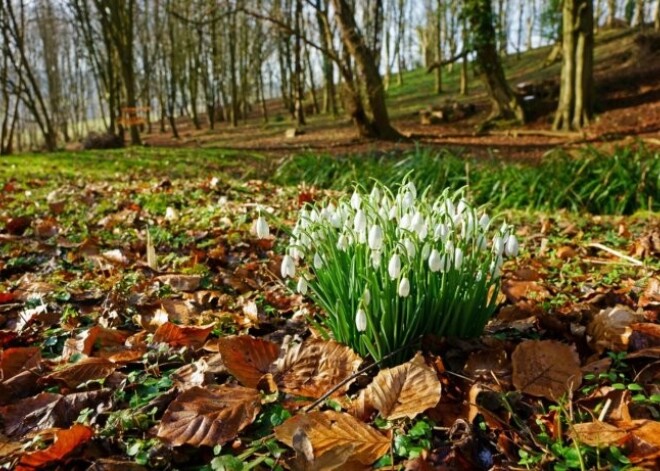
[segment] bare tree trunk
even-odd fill
[[[296,124],[299,126],[305,125],[304,102],[304,76],[302,43],[301,36],[303,27],[302,26],[302,0],[295,0],[294,25],[294,29],[295,33],[294,38],[294,91],[295,97],[294,116]]]
[[[656,31],[660,31],[660,0],[657,0],[655,7],[654,20],[654,27]]]
[[[638,27],[643,28],[644,24],[645,4],[645,0],[636,0],[635,5],[635,13],[633,18],[632,27]]]
[[[469,0],[465,6],[467,15],[472,29],[474,49],[476,53],[480,77],[485,87],[492,106],[492,110],[488,120],[499,119],[515,119],[521,122],[525,121],[524,112],[516,96],[508,85],[496,46],[495,30],[493,24],[494,17],[490,0]]]
[[[469,76],[468,63],[468,56],[469,55],[465,54],[461,62],[460,87],[460,91],[461,95],[468,95],[469,90],[468,89]],[[463,17],[461,28],[462,26],[462,41],[464,45],[467,45],[469,40],[466,21]]]
[[[558,107],[553,126],[554,130],[578,130],[589,124],[593,114],[594,95],[593,76],[593,0],[564,0],[563,9],[563,51],[560,94]]]
[[[613,27],[616,17],[616,11],[617,1],[615,0],[608,0],[608,14],[606,24],[609,28]]]
[[[334,67],[332,61],[324,54],[322,60],[324,83],[323,113],[331,113],[336,116],[338,112],[336,96],[336,90],[334,80]],[[317,0],[316,5],[316,11],[321,47],[325,50],[329,50],[332,39],[332,34],[328,22],[328,17],[327,6],[323,4],[323,0]]]
[[[444,0],[437,0],[436,10],[435,33],[434,37],[435,53],[435,61],[439,63],[442,62],[442,33],[444,26]],[[435,69],[435,94],[442,94],[442,67],[440,66]]]
[[[536,11],[536,0],[530,0],[529,5],[529,11],[527,19],[527,45],[526,49],[530,51],[533,47],[533,34],[535,21]]]
[[[357,26],[353,12],[346,0],[332,0],[341,33],[342,42],[354,59],[366,87],[366,99],[371,115],[371,130],[366,137],[376,137],[386,139],[395,139],[402,137],[391,125],[386,104],[383,83],[372,52],[366,44]]]

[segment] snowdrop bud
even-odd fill
[[[259,216],[255,224],[255,230],[257,238],[263,239],[269,236],[269,227],[265,218],[261,216]]]
[[[389,217],[388,209],[383,206],[382,205],[378,211],[378,213],[379,217],[384,220],[387,220]]]
[[[477,238],[477,242],[476,245],[478,250],[480,250],[485,251],[487,248],[487,244],[486,239],[484,234],[479,234]]]
[[[380,250],[376,250],[371,252],[371,256],[372,264],[373,268],[376,269],[380,268],[381,262],[381,257],[382,253]]]
[[[307,292],[308,288],[308,286],[307,282],[304,277],[300,277],[297,284],[297,291],[304,296]]]
[[[165,215],[165,219],[168,221],[174,221],[178,219],[178,212],[172,207],[167,207],[166,210]]]
[[[383,233],[382,228],[378,225],[373,225],[370,230],[368,240],[369,248],[373,250],[380,250],[383,245]]]
[[[405,248],[409,258],[414,258],[414,257],[416,253],[416,248],[414,243],[409,239],[404,239],[403,244]]]
[[[399,222],[399,227],[406,230],[409,229],[409,228],[411,224],[411,220],[410,215],[406,212],[401,218]]]
[[[351,207],[356,210],[359,210],[361,206],[361,202],[362,202],[360,194],[356,191],[352,194],[352,196],[350,200]]]
[[[478,270],[475,276],[475,280],[476,282],[480,282],[482,279],[483,275],[481,270]]]
[[[408,209],[413,205],[415,197],[412,193],[408,191],[404,194],[402,198],[401,205],[404,210]]]
[[[354,230],[359,233],[362,232],[366,230],[367,222],[366,216],[363,210],[358,210],[355,216],[354,221]]]
[[[427,237],[428,233],[428,225],[424,222],[417,230],[418,237],[420,240],[424,240]]]
[[[331,224],[334,228],[339,228],[343,225],[343,220],[342,216],[339,212],[335,212],[330,216],[330,220]]]
[[[297,247],[294,246],[290,248],[289,253],[291,257],[295,260],[298,260],[304,258],[304,253],[297,248]]]
[[[388,219],[391,220],[395,219],[397,217],[397,213],[398,207],[396,206],[392,206],[389,211],[388,215]]]
[[[453,218],[456,212],[455,207],[453,203],[449,198],[445,202],[445,211],[447,215]]]
[[[389,261],[388,266],[388,273],[391,279],[396,279],[399,277],[401,270],[401,263],[400,256],[396,253],[394,253]]]
[[[423,259],[427,259],[428,258],[431,251],[431,246],[427,243],[426,242],[422,248],[421,255],[422,260]]]
[[[363,294],[363,298],[362,298],[364,305],[369,305],[371,301],[371,294],[369,289],[367,288],[366,287]]]
[[[512,233],[507,239],[504,250],[505,255],[509,257],[513,257],[517,256],[519,249],[519,245],[517,239]]]
[[[348,245],[348,240],[345,234],[341,234],[338,239],[337,245],[337,249],[344,251],[346,250],[349,244]]]
[[[285,255],[282,260],[281,269],[281,274],[283,278],[291,277],[292,279],[295,275],[295,264],[293,259],[290,255]]]
[[[490,218],[489,218],[488,214],[485,213],[480,217],[479,222],[478,222],[480,227],[485,230],[488,226],[490,222]]]
[[[442,223],[441,223],[436,226],[436,227],[434,231],[434,236],[436,239],[440,239],[444,240],[446,237],[448,233],[448,228],[446,224]]]
[[[410,223],[410,227],[413,231],[418,232],[419,228],[424,224],[424,220],[422,214],[418,211],[416,212],[415,212],[412,218]]]
[[[429,267],[432,272],[438,272],[443,268],[444,262],[438,250],[433,249],[428,259]]]
[[[498,235],[493,238],[493,251],[497,256],[501,256],[504,250],[504,243],[502,237]]]
[[[401,297],[406,297],[409,295],[410,291],[410,283],[408,278],[407,277],[403,277],[400,282],[398,288],[398,295]]]
[[[461,248],[456,248],[454,254],[454,266],[456,270],[459,270],[462,264],[463,260],[463,252]]]
[[[367,321],[366,312],[362,309],[358,309],[356,313],[355,321],[356,323],[356,327],[359,332],[363,332],[366,331],[367,325]]]
[[[381,198],[381,195],[379,190],[377,186],[374,186],[370,194],[370,199],[373,204],[378,204]]]
[[[318,270],[322,268],[323,266],[323,261],[319,253],[316,253],[314,256],[313,262],[314,268]]]
[[[414,183],[410,181],[406,185],[407,190],[411,193],[413,198],[416,198],[417,196],[417,191],[416,187]]]
[[[457,208],[456,209],[456,213],[460,215],[461,214],[467,209],[468,205],[466,201],[463,199],[461,199],[458,204]]]
[[[492,276],[492,277],[497,278],[501,276],[501,268],[503,260],[501,255],[498,255],[494,261],[490,264],[489,270]]]

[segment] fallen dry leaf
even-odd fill
[[[126,340],[131,334],[127,332],[116,329],[111,329],[98,326],[95,326],[83,332],[75,339],[68,339],[63,353],[63,358],[67,359],[77,352],[88,356],[91,355],[94,349],[107,351],[109,350],[118,349],[123,346]]]
[[[167,275],[162,275],[155,278],[155,280],[171,286],[176,291],[190,292],[198,289],[200,285],[201,279],[200,275],[169,274]]]
[[[303,430],[311,443],[315,458],[319,458],[337,447],[354,446],[354,454],[351,458],[362,464],[369,465],[387,453],[390,447],[390,439],[352,416],[348,414],[331,411],[313,412],[292,417],[274,430],[276,438],[288,446],[293,448],[293,436]]]
[[[100,358],[87,358],[58,370],[51,373],[41,378],[41,382],[46,384],[53,383],[60,383],[71,389],[75,389],[82,384],[92,380],[104,379],[111,375],[117,368],[116,364],[108,360]]]
[[[89,441],[93,435],[92,429],[84,425],[76,424],[69,429],[59,430],[55,432],[55,438],[54,443],[45,449],[25,454],[21,458],[16,468],[16,471],[31,471],[35,469],[54,465],[61,462],[81,445]]]
[[[363,393],[385,419],[394,420],[405,417],[412,419],[419,414],[439,403],[442,388],[434,369],[425,364],[423,357],[419,352],[413,359],[406,363],[390,369],[381,370]]]
[[[595,447],[608,447],[615,444],[624,442],[628,436],[627,432],[614,425],[599,421],[575,424],[572,428],[571,434],[572,438],[580,443]]]
[[[239,432],[254,421],[260,409],[260,394],[255,389],[222,385],[205,388],[193,387],[183,392],[169,405],[159,425],[157,435],[173,446],[179,446],[185,444],[196,446],[204,445],[209,446],[221,445],[236,437]]]
[[[553,400],[557,400],[570,389],[575,390],[579,387],[582,381],[582,374],[578,355],[574,348],[563,343],[551,340],[538,341],[532,340],[523,342],[517,346],[512,355],[513,375],[513,383],[516,389],[530,395],[547,398]]]
[[[632,332],[630,325],[643,319],[635,313],[625,306],[616,306],[616,307],[604,309],[594,316],[593,320],[589,323],[586,330],[590,344],[599,354],[606,350],[621,351],[627,350],[628,346],[629,338]]]
[[[279,346],[275,343],[249,336],[221,337],[218,342],[218,350],[227,369],[241,384],[247,387],[256,388],[259,383],[260,378],[265,374],[269,372],[269,368],[278,357],[279,353]]]
[[[542,301],[549,297],[550,294],[548,290],[535,281],[528,281],[506,280],[502,282],[502,292],[510,303],[517,303],[524,299],[536,301]]]
[[[17,347],[15,348],[10,348],[0,351],[0,382],[5,381],[17,375],[23,371],[35,368],[41,363],[41,350],[37,347]]]
[[[175,324],[170,322],[166,322],[159,327],[154,334],[153,339],[153,343],[166,343],[173,347],[190,347],[196,349],[202,347],[206,339],[213,329],[214,324],[203,326],[184,326]]]
[[[305,397],[318,398],[330,389],[356,372],[362,361],[360,357],[349,348],[334,341],[325,341],[318,339],[310,339],[289,349],[283,358],[277,361],[272,368],[275,380],[281,390],[287,393]],[[332,397],[342,395],[348,390],[348,383],[333,393]]]

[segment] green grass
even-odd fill
[[[281,184],[304,182],[325,188],[347,189],[355,182],[365,183],[370,178],[378,179],[388,185],[395,185],[408,174],[420,189],[428,187],[437,195],[445,188],[458,189],[467,185],[473,202],[501,209],[555,210],[560,209],[598,214],[631,214],[639,210],[660,211],[660,153],[640,148],[620,148],[610,155],[590,148],[581,150],[576,158],[558,150],[546,157],[537,165],[509,163],[493,160],[465,159],[447,152],[422,149],[402,156],[390,155],[339,157],[312,155],[293,156],[281,166],[275,176],[275,181]]]

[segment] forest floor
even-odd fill
[[[505,263],[497,313],[481,338],[466,341],[428,337],[423,343],[423,355],[396,369],[378,368],[354,374],[370,361],[333,342],[319,340],[317,328],[306,320],[319,311],[309,299],[296,293],[279,277],[283,246],[301,203],[339,198],[343,193],[265,182],[260,156],[246,157],[244,152],[180,149],[131,149],[3,158],[0,167],[0,467],[24,471],[50,468],[127,470],[160,469],[232,470],[253,469],[371,469],[374,462],[383,469],[429,470],[530,469],[656,469],[660,459],[660,327],[660,223],[655,212],[640,211],[630,216],[589,215],[560,211],[508,211],[498,216],[513,224],[522,248],[518,257]],[[271,236],[258,240],[251,230],[260,208],[271,214]],[[347,379],[353,380],[324,399],[324,395]]]
[[[179,118],[180,139],[173,139],[168,132],[145,135],[144,142],[153,147],[208,147],[238,149],[282,156],[305,151],[341,154],[367,153],[376,150],[404,150],[419,145],[458,149],[463,148],[476,155],[493,155],[516,159],[536,159],[550,149],[560,146],[570,148],[587,144],[606,148],[639,139],[654,147],[660,145],[660,55],[657,34],[650,44],[640,45],[634,33],[628,30],[612,30],[599,32],[596,37],[595,63],[597,112],[594,122],[581,133],[549,134],[557,96],[528,102],[529,123],[523,126],[513,126],[481,132],[476,130],[488,115],[490,108],[480,82],[472,76],[469,96],[461,96],[458,92],[459,66],[444,72],[444,93],[434,94],[434,76],[421,69],[403,74],[402,83],[394,76],[388,91],[388,104],[394,125],[407,139],[400,142],[381,142],[358,138],[350,121],[343,116],[309,116],[303,134],[293,138],[284,138],[284,131],[293,126],[280,100],[268,102],[269,122],[265,123],[257,109],[235,129],[220,121],[214,130],[196,130],[188,118]],[[558,83],[561,62],[542,67],[551,47],[543,47],[519,55],[512,55],[504,59],[508,78],[513,87],[523,83],[540,85],[546,92]],[[431,125],[420,125],[419,111],[430,106],[440,107],[449,102],[472,104],[476,107],[476,114],[461,120]],[[201,117],[202,128],[206,128],[205,117]]]

